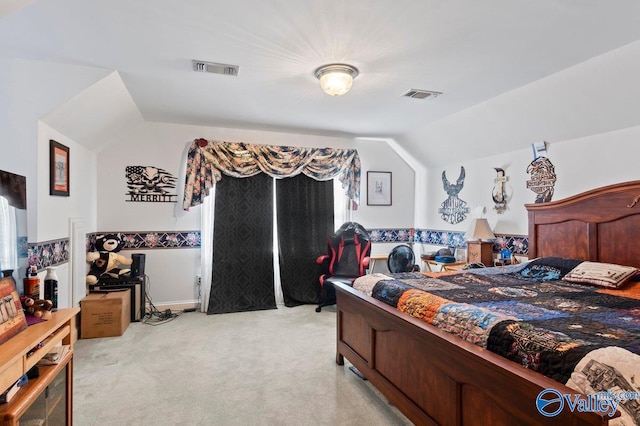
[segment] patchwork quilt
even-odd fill
[[[631,293],[564,281],[556,274],[533,274],[526,270],[503,273],[489,273],[494,267],[480,273],[472,271],[434,277],[428,277],[420,273],[384,274],[370,274],[355,280],[354,288],[399,310],[540,373],[585,394],[613,389],[640,393],[640,300]],[[619,406],[622,416],[618,424],[640,424],[640,400],[632,399]]]

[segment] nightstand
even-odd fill
[[[481,263],[488,267],[493,265],[493,242],[477,241],[467,241],[467,263]]]
[[[432,272],[449,271],[462,269],[466,264],[466,262],[452,262],[450,263],[438,262],[432,259],[421,259],[426,263],[428,272]]]
[[[442,271],[447,272],[455,272],[463,270],[466,267],[467,263],[465,262],[454,262],[456,263],[444,264],[442,267]]]

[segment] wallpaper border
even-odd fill
[[[68,237],[64,239],[52,240],[36,243],[27,243],[27,250],[28,266],[36,265],[36,269],[40,271],[48,267],[61,265],[68,262],[70,258],[70,241]]]
[[[369,230],[372,242],[391,243],[407,243],[437,245],[448,247],[466,248],[465,232],[424,229],[413,229],[409,228],[399,229],[383,229],[378,228]],[[496,234],[496,239],[494,243],[494,252],[499,252],[503,243],[513,254],[527,256],[528,254],[528,236],[516,235]]]
[[[464,232],[426,229],[400,228],[373,228],[369,230],[372,242],[383,243],[407,243],[437,245],[448,247],[466,248]],[[125,245],[124,250],[186,249],[195,249],[201,247],[201,232],[197,230],[185,231],[141,231],[133,232],[119,231],[124,235]],[[51,266],[56,266],[68,262],[70,258],[70,245],[69,238],[65,238],[37,243],[26,243],[28,261],[29,265],[35,265],[39,271]],[[515,254],[524,256],[528,256],[528,237],[520,235],[510,235],[498,234],[494,244],[494,251],[498,252],[503,244]],[[108,233],[119,233],[118,232],[99,232],[87,234],[86,251],[91,251],[97,235]]]

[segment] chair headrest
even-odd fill
[[[370,240],[370,235],[363,226],[355,222],[346,222],[333,234],[334,235],[330,238],[339,240],[343,236],[345,241],[353,241],[353,236],[356,234],[361,242],[366,242]]]

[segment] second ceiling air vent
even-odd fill
[[[419,99],[435,98],[442,94],[442,92],[418,89],[411,89],[402,94],[403,98],[404,97]]]
[[[199,72],[203,72],[226,75],[233,76],[237,76],[239,71],[239,66],[235,65],[225,64],[210,62],[196,60],[192,60],[192,66],[194,71]]]

